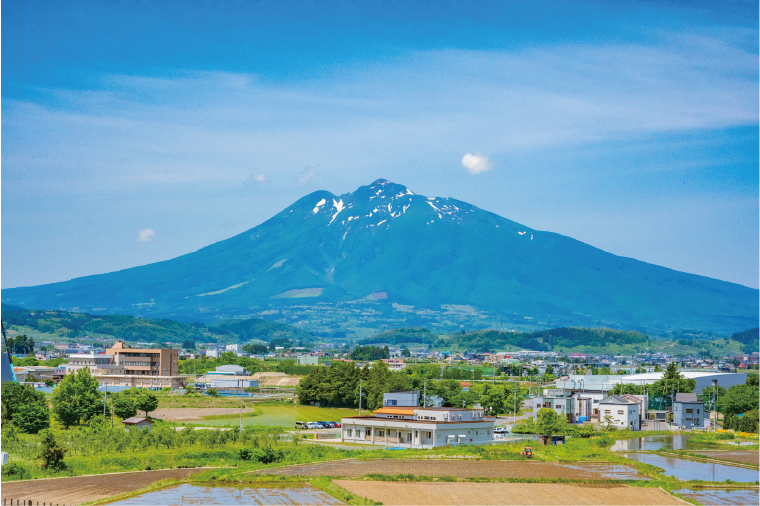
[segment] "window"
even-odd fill
[[[382,430],[378,430],[377,432],[377,436],[380,437],[384,437],[384,431]]]
[[[618,410],[618,414],[621,415],[625,414],[624,413],[624,410]]]
[[[685,409],[686,413],[693,413],[693,409],[686,409],[686,411]]]
[[[352,437],[352,429],[347,429],[346,432],[346,437]]]
[[[610,410],[605,410],[604,413],[606,414],[610,414]]]
[[[562,405],[555,405],[555,409],[562,409]]]
[[[425,432],[426,436],[425,437],[429,439],[432,438],[432,431],[429,431]]]

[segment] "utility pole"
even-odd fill
[[[515,382],[513,387],[514,389],[513,398],[514,402],[513,421],[513,429],[516,424],[516,399],[517,387],[517,383]]]
[[[361,416],[361,412],[362,390],[362,381],[360,378],[360,384],[359,403],[359,416]]]
[[[106,381],[104,394],[103,409],[103,415],[105,418],[106,412],[106,406],[107,388],[107,383]]]
[[[242,417],[243,407],[242,384],[242,380],[238,380],[240,391],[240,428],[241,432],[243,430]]]
[[[426,394],[426,386],[427,378],[425,378],[424,381],[424,390],[423,405],[426,409],[427,406],[426,403],[427,399]]]

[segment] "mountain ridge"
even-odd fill
[[[756,326],[758,291],[748,287],[667,268],[615,255],[557,233],[538,231],[456,199],[417,195],[403,185],[380,179],[351,193],[335,195],[325,189],[310,193],[260,225],[232,237],[179,257],[148,265],[46,285],[3,290],[3,302],[30,307],[77,307],[87,311],[124,312],[154,316],[219,317],[303,304],[345,304],[383,293],[376,302],[387,305],[382,312],[404,313],[395,306],[411,306],[416,311],[441,311],[446,306],[466,306],[490,315],[548,315],[561,324],[613,323],[663,332],[675,328],[690,328],[731,333]]]

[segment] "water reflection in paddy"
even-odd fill
[[[760,501],[760,494],[758,489],[747,490],[745,489],[698,490],[682,489],[674,491],[683,495],[683,496],[696,501],[702,504],[711,505],[757,505]]]
[[[618,440],[609,448],[613,451],[620,451],[643,450],[649,451],[661,449],[672,449],[676,450],[685,449],[687,440],[691,438],[692,434],[684,435],[662,436],[647,436],[638,438]]]
[[[187,484],[163,489],[116,502],[111,504],[116,506],[197,505],[212,505],[217,506],[240,505],[339,505],[344,503],[323,492],[308,486],[271,487],[229,486],[204,486]]]
[[[758,470],[737,467],[721,464],[698,462],[690,460],[666,457],[654,454],[642,453],[627,453],[625,457],[665,469],[665,475],[672,476],[681,480],[725,481],[730,479],[735,482],[754,482],[758,480]]]

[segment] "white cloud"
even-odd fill
[[[137,241],[140,242],[149,242],[153,240],[156,236],[156,232],[152,229],[148,228],[150,229],[145,229],[140,231],[138,234]]]
[[[463,167],[465,167],[472,175],[491,170],[493,167],[487,156],[476,154],[467,153],[463,157],[461,161]]]
[[[298,176],[298,180],[300,184],[304,184],[312,180],[316,176],[316,172],[315,168],[311,166],[307,166],[300,172]]]
[[[251,174],[246,178],[245,183],[250,185],[263,184],[269,184],[269,179],[267,175],[263,173],[259,173],[257,174]]]

